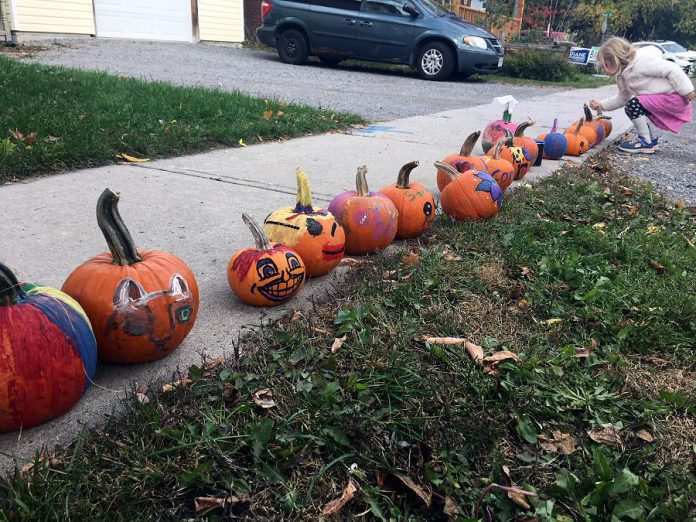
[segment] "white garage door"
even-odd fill
[[[191,0],[94,0],[95,15],[97,36],[136,39],[180,41],[192,41]]]

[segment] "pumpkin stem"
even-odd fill
[[[306,173],[304,172],[298,167],[296,171],[297,185],[297,203],[294,212],[297,213],[312,213],[313,211],[311,190]]]
[[[507,109],[504,110],[502,121],[506,123],[510,123],[512,119],[512,115],[510,111]]]
[[[593,121],[593,118],[592,113],[588,105],[584,103],[583,107],[586,121],[589,122]]]
[[[465,141],[460,150],[460,156],[470,156],[478,139],[481,135],[481,131],[476,131],[468,136]]]
[[[585,119],[583,118],[581,118],[578,123],[575,129],[574,134],[578,134],[580,130],[584,124],[585,123]]]
[[[409,189],[409,178],[411,173],[415,168],[419,166],[419,163],[416,159],[402,166],[398,174],[396,188],[403,189]]]
[[[362,166],[358,168],[356,178],[356,191],[358,196],[369,196],[369,190],[366,178],[367,169],[366,165],[362,165]]]
[[[514,136],[517,137],[522,137],[525,130],[526,129],[532,126],[536,123],[532,120],[530,119],[526,121],[519,124],[515,131]]]
[[[492,156],[494,159],[498,159],[503,147],[512,145],[512,137],[504,137],[497,140],[494,147]]]
[[[610,116],[600,115],[595,119],[598,120],[610,120],[613,118]]]
[[[103,192],[99,198],[96,210],[97,222],[105,238],[113,259],[113,264],[122,266],[135,264],[141,260],[133,240],[128,230],[121,217],[117,207],[120,197],[119,193],[107,188]]]
[[[22,300],[24,293],[16,277],[10,268],[0,262],[0,306],[10,306],[15,304]]]
[[[435,165],[437,169],[443,171],[453,181],[457,179],[461,175],[458,171],[450,165],[444,162],[440,161],[435,161]]]
[[[558,119],[556,118],[554,118],[553,123],[552,130],[551,128],[551,133],[557,133],[558,127]]]
[[[264,250],[268,250],[272,249],[269,239],[267,235],[264,231],[258,224],[250,215],[246,213],[242,213],[242,218],[243,220],[250,230],[255,240],[255,245],[256,249],[260,251]]]

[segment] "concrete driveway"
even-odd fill
[[[356,113],[371,121],[384,121],[429,114],[486,104],[494,97],[504,94],[512,94],[520,101],[544,94],[551,94],[560,90],[547,87],[496,84],[457,80],[442,82],[430,82],[419,79],[413,71],[393,72],[366,67],[325,67],[316,62],[301,66],[293,66],[282,63],[275,52],[244,49],[216,45],[151,42],[99,39],[69,41],[50,46],[48,50],[35,53],[30,60],[43,63],[95,70],[104,70],[120,75],[187,85],[194,85],[225,90],[237,90],[265,97],[273,97],[292,102]]]

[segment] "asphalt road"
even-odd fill
[[[272,97],[292,102],[356,113],[373,122],[423,115],[489,103],[496,96],[511,94],[521,101],[545,93],[559,92],[563,89],[534,86],[519,86],[458,79],[445,82],[421,81],[413,71],[388,71],[376,69],[369,65],[362,67],[328,67],[311,62],[304,66],[293,66],[282,63],[274,52],[236,48],[221,45],[150,42],[101,39],[68,40],[35,53],[29,60],[84,69],[103,70],[120,75],[187,85],[196,85],[228,91],[238,90],[266,97]]]

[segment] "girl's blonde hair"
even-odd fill
[[[634,47],[625,39],[620,37],[610,37],[602,46],[598,54],[597,61],[600,66],[606,70],[605,65],[605,61],[611,57],[618,68],[615,74],[619,74],[635,57],[636,51]]]

